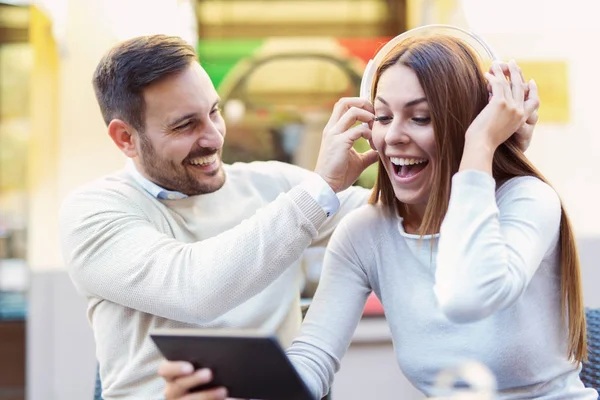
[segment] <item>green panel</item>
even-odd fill
[[[254,54],[259,47],[264,43],[264,39],[209,39],[207,40],[200,40],[197,47],[198,56],[202,65],[207,72],[217,89],[228,72],[241,60]]]

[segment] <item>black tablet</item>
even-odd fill
[[[214,381],[195,390],[219,386],[227,387],[230,397],[244,399],[277,400],[315,400],[312,396],[291,363],[274,335],[254,330],[190,329],[164,329],[151,331],[150,336],[166,359],[173,361],[189,361],[197,369],[206,367],[213,371]]]

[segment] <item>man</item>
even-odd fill
[[[125,170],[106,176],[75,191],[66,199],[61,210],[60,227],[62,249],[71,278],[79,292],[88,299],[88,317],[94,331],[105,400],[129,398],[161,398],[164,383],[156,373],[161,357],[148,335],[152,328],[250,327],[274,330],[283,343],[290,343],[300,324],[299,290],[300,270],[298,259],[310,244],[324,245],[342,215],[366,202],[368,191],[354,187],[335,195],[350,186],[364,169],[376,160],[376,152],[357,154],[351,144],[360,137],[370,138],[368,127],[353,124],[373,119],[369,103],[355,99],[341,100],[336,109],[342,119],[329,127],[315,173],[278,162],[222,165],[221,153],[225,132],[217,92],[197,59],[193,48],[178,38],[159,35],[132,39],[116,46],[101,60],[93,77],[94,90],[111,139],[130,160]]]
[[[260,328],[275,331],[284,346],[290,343],[300,324],[299,289],[299,257],[310,244],[324,245],[340,219],[349,211],[367,202],[367,190],[350,186],[378,156],[373,150],[359,155],[351,145],[360,137],[371,139],[368,124],[374,118],[372,106],[362,99],[343,99],[337,103],[323,135],[320,153],[314,173],[278,162],[223,165],[220,157],[226,128],[219,111],[219,99],[213,84],[198,62],[194,49],[178,38],[159,35],[131,39],[112,48],[99,63],[92,82],[111,139],[130,160],[124,170],[102,178],[75,191],[64,201],[60,218],[61,244],[70,275],[79,292],[88,299],[88,317],[94,331],[105,399],[161,398],[165,384],[156,372],[162,359],[147,333],[154,328]],[[523,137],[530,138],[532,126],[525,126]]]

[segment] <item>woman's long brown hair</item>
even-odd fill
[[[428,102],[435,136],[437,158],[431,166],[433,170],[431,186],[435,188],[430,195],[419,231],[420,235],[438,233],[449,204],[452,176],[457,173],[463,153],[466,129],[488,103],[488,90],[480,61],[467,44],[456,38],[443,35],[413,39],[402,42],[387,55],[376,72],[372,92],[372,100],[376,97],[377,86],[382,73],[397,63],[412,68],[418,78]],[[568,357],[578,361],[587,359],[586,326],[578,253],[571,223],[561,203],[560,244],[561,288],[561,307],[563,320],[568,319]],[[529,161],[520,149],[514,136],[500,146],[494,154],[492,171],[498,187],[512,177],[532,176],[549,183]],[[370,200],[371,205],[380,202],[392,211],[397,211],[405,219],[408,215],[407,205],[397,200],[383,165],[380,161],[377,179]]]

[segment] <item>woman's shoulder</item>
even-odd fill
[[[363,238],[371,233],[375,231],[380,232],[386,229],[387,226],[392,226],[397,219],[393,211],[381,204],[366,204],[348,213],[340,223],[340,226],[347,231],[350,236],[359,236]]]
[[[539,178],[534,176],[520,176],[509,179],[497,187],[496,196],[498,199],[508,197],[531,197],[532,199],[547,200],[553,201],[558,199],[558,195],[554,189],[546,182]]]
[[[333,234],[328,246],[331,251],[348,254],[367,269],[372,268],[366,266],[374,266],[373,260],[374,254],[381,250],[382,242],[394,237],[393,231],[393,227],[397,225],[398,219],[394,214],[389,212],[385,206],[378,204],[366,204],[348,213],[338,225]]]
[[[518,204],[526,204],[532,207],[536,207],[539,211],[543,210],[549,213],[561,213],[561,201],[556,191],[547,183],[538,177],[532,176],[522,176],[509,179],[498,187],[496,194],[497,203],[500,208],[509,207]]]

